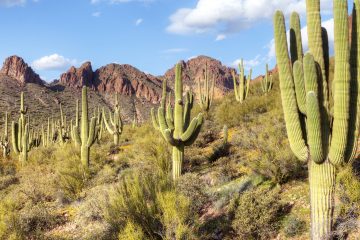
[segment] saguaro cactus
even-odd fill
[[[94,143],[96,139],[95,136],[97,130],[96,127],[96,119],[94,116],[91,120],[90,124],[89,126],[88,115],[88,109],[87,92],[87,88],[85,85],[82,89],[82,101],[81,124],[81,130],[79,133],[79,125],[75,126],[73,126],[72,130],[72,134],[77,144],[77,146],[80,146],[81,150],[81,161],[84,167],[88,168],[89,164],[90,150],[91,147]]]
[[[202,86],[200,78],[198,80],[199,103],[200,106],[203,111],[209,111],[211,105],[213,100],[214,92],[215,81],[214,77],[210,83],[209,77],[208,66],[206,63],[205,69],[203,72],[203,86]]]
[[[104,109],[103,110],[103,117],[106,128],[108,132],[112,135],[113,135],[114,140],[114,144],[117,145],[119,144],[119,139],[123,129],[123,125],[120,113],[120,108],[118,95],[116,93],[115,96],[115,101],[113,117],[112,114],[109,110],[109,121],[107,120]],[[109,122],[110,120],[110,124]]]
[[[63,110],[61,102],[60,105],[60,119],[58,132],[58,136],[60,143],[66,143],[69,139],[69,135],[67,129],[66,117],[63,113]]]
[[[152,109],[152,115],[154,127],[159,130],[166,141],[173,146],[172,153],[172,163],[173,179],[178,178],[181,174],[184,155],[184,147],[192,144],[196,139],[201,129],[203,121],[203,115],[201,113],[190,122],[190,115],[193,102],[193,95],[187,91],[186,96],[186,101],[183,100],[183,89],[181,69],[181,64],[176,64],[175,88],[174,113],[169,103],[166,110],[166,80],[163,81],[163,91],[161,105],[158,110],[158,121],[156,118]]]
[[[6,111],[4,118],[4,135],[1,136],[0,143],[1,148],[2,146],[3,152],[3,157],[6,158],[10,153],[9,141],[8,132],[8,114]]]
[[[99,144],[102,138],[103,132],[104,119],[103,110],[105,109],[100,110],[100,106],[98,106],[97,110],[94,111],[94,117],[96,117],[96,125],[98,126],[96,134],[96,140],[98,144]]]
[[[14,152],[19,155],[19,159],[23,164],[27,161],[28,153],[30,149],[29,140],[29,123],[26,123],[26,119],[25,115],[27,112],[27,107],[24,106],[24,95],[22,91],[21,93],[21,97],[20,116],[17,124],[14,120],[12,123],[12,143]]]
[[[233,78],[234,89],[236,100],[241,103],[245,101],[245,100],[248,96],[249,93],[250,83],[252,73],[252,69],[250,69],[250,72],[248,76],[246,78],[245,75],[245,70],[243,60],[242,58],[241,61],[239,64],[239,85],[238,85],[236,80],[236,76],[235,72],[232,72]]]
[[[335,70],[333,88],[329,88],[329,58],[327,36],[326,30],[321,27],[320,0],[307,0],[306,4],[309,42],[309,53],[303,57],[299,16],[296,12],[292,14],[290,24],[290,48],[291,62],[289,57],[284,17],[281,11],[276,12],[274,19],[276,56],[279,70],[280,86],[284,115],[290,146],[297,158],[308,163],[309,167],[310,199],[311,203],[311,239],[331,239],[331,234],[333,217],[336,167],[352,160],[356,152],[359,120],[359,80],[360,76],[359,65],[360,61],[359,12],[360,0],[355,0],[355,7],[353,11],[352,34],[351,44],[349,47],[348,16],[347,1],[334,0]],[[329,96],[333,96],[334,101],[333,106],[330,106]]]
[[[266,70],[265,75],[262,79],[261,81],[261,85],[263,93],[265,93],[265,94],[269,92],[272,88],[273,82],[273,77],[271,73],[270,75],[268,68],[268,64],[266,64]]]

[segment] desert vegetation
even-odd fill
[[[347,1],[334,1],[335,55],[330,57],[326,30],[320,26],[320,0],[309,0],[306,7],[309,32],[309,51],[304,53],[302,42],[300,16],[294,12],[290,19],[290,31],[286,30],[284,14],[278,10],[274,15],[274,28],[277,68],[271,71],[266,64],[264,75],[257,81],[246,75],[243,60],[239,65],[239,73],[232,71],[233,90],[215,98],[216,76],[210,72],[208,63],[203,64],[201,78],[191,80],[197,83],[197,93],[187,87],[183,64],[177,64],[172,79],[162,78],[162,92],[159,105],[147,112],[148,116],[140,121],[136,111],[125,120],[124,105],[118,93],[108,96],[110,107],[97,103],[96,90],[87,86],[81,86],[81,98],[71,101],[69,96],[57,103],[56,110],[38,119],[32,115],[39,107],[29,103],[30,96],[21,90],[16,97],[19,102],[16,115],[2,112],[0,145],[3,152],[0,156],[0,239],[52,239],[56,240],[75,239],[133,240],[242,239],[358,239],[360,235],[360,167],[358,148],[359,119],[360,39],[359,0],[355,0],[350,35],[349,30]]]

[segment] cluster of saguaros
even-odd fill
[[[335,69],[333,82],[329,82],[329,54],[328,37],[325,28],[321,28],[320,0],[306,0],[306,8],[309,52],[303,55],[299,16],[296,12],[291,15],[290,26],[290,48],[288,46],[284,16],[281,11],[276,12],[274,19],[274,27],[276,56],[278,65],[282,102],[288,137],[292,150],[298,159],[308,163],[309,173],[311,211],[311,239],[330,239],[332,232],[336,169],[341,165],[350,163],[354,158],[357,146],[359,118],[359,81],[360,73],[359,69],[360,53],[359,45],[360,41],[359,32],[360,21],[358,17],[360,0],[354,0],[351,41],[349,41],[348,8],[348,1],[342,0],[334,0],[334,35]],[[290,58],[288,50],[290,49]]]
[[[74,146],[80,148],[81,156],[81,161],[84,167],[88,168],[89,164],[90,147],[96,142],[100,142],[105,124],[110,134],[114,135],[114,144],[118,146],[120,134],[122,133],[122,124],[118,97],[116,94],[115,101],[114,117],[111,117],[111,112],[109,112],[110,118],[109,123],[104,113],[104,109],[97,108],[97,111],[94,111],[94,115],[89,122],[87,91],[87,87],[84,86],[82,90],[82,99],[81,120],[79,113],[79,101],[76,102],[76,108],[75,125],[72,120],[70,126],[67,123],[66,117],[63,112],[62,104],[60,104],[60,119],[56,121],[52,118],[48,118],[46,130],[43,124],[40,130],[36,130],[30,126],[30,117],[28,113],[28,109],[25,105],[24,100],[24,92],[21,93],[19,118],[17,122],[12,121],[11,136],[12,149],[15,154],[19,155],[19,159],[22,164],[26,163],[28,158],[28,152],[32,149],[41,146],[46,147],[54,143],[64,144],[70,141],[74,142]],[[0,138],[0,146],[2,147],[4,159],[10,155],[10,140],[8,136],[8,113],[5,113],[4,124],[4,133]]]

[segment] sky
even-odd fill
[[[180,60],[187,60],[200,55],[205,55],[218,59],[225,65],[235,67],[243,57],[246,69],[253,68],[254,75],[263,74],[267,62],[272,68],[275,64],[272,17],[277,8],[282,10],[288,20],[291,12],[296,10],[301,15],[303,39],[305,50],[307,45],[306,36],[305,0],[0,0],[0,61],[11,55],[22,56],[44,80],[49,81],[56,79],[72,65],[79,67],[84,61],[91,61],[94,70],[109,63],[130,64],[147,73],[160,76]],[[328,29],[330,42],[333,39],[332,0],[321,0],[323,25]]]

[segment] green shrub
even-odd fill
[[[119,233],[119,235],[118,240],[146,240],[145,235],[143,232],[141,227],[137,225],[132,222],[128,222],[125,227],[124,230]]]
[[[188,239],[187,237],[191,233],[189,225],[194,216],[190,212],[190,202],[188,198],[176,192],[172,186],[165,180],[151,175],[147,175],[142,173],[140,177],[139,174],[132,174],[124,176],[117,187],[110,193],[109,201],[104,214],[106,221],[111,225],[115,232],[119,232],[123,234],[135,231],[135,235],[139,234],[139,227],[146,239],[162,239],[166,236],[173,236],[168,239]],[[130,222],[133,226],[127,226]]]
[[[235,232],[238,235],[239,239],[269,239],[275,236],[279,227],[279,217],[282,209],[282,205],[279,201],[279,191],[275,189],[271,190],[261,187],[254,190],[243,193],[238,199],[233,201],[230,208],[230,213],[233,213],[233,220],[232,225]]]
[[[289,217],[284,220],[283,225],[284,232],[286,237],[294,237],[298,235],[301,235],[306,229],[306,222],[297,217],[293,215],[290,215]]]

